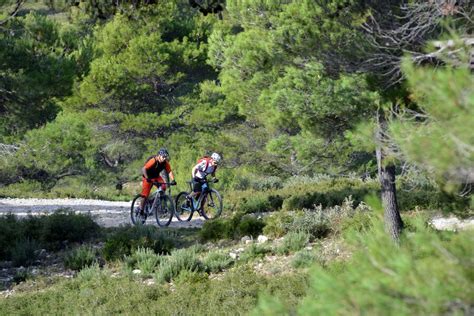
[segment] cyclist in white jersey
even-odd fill
[[[210,175],[214,178],[214,182],[216,182],[219,180],[215,178],[215,173],[220,162],[222,158],[218,153],[213,153],[210,157],[206,156],[198,160],[198,163],[193,167],[192,172],[193,192],[188,196],[189,198],[193,197],[197,197],[202,190],[202,186],[207,180],[207,176]]]

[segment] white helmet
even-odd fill
[[[219,164],[221,161],[221,156],[217,153],[213,153],[211,156],[211,157],[215,162]]]

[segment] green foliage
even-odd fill
[[[35,251],[43,247],[50,249],[57,249],[63,247],[65,242],[84,242],[88,241],[92,238],[97,237],[100,231],[100,227],[94,222],[90,216],[82,214],[75,214],[71,212],[59,211],[53,214],[42,216],[30,216],[20,219],[13,215],[0,216],[0,256],[1,260],[17,260],[20,265],[24,263],[31,264],[35,259]]]
[[[267,254],[273,251],[272,250],[268,245],[262,244],[257,244],[253,243],[245,249],[240,255],[239,260],[246,263],[254,260],[263,258]]]
[[[298,231],[300,232],[290,232],[286,235],[284,237],[282,245],[277,249],[277,252],[281,254],[287,254],[301,250],[302,248],[306,246],[310,239],[310,235],[307,233],[303,231]]]
[[[199,237],[203,240],[217,240],[225,238],[233,238],[233,229],[229,220],[221,218],[219,218],[211,221],[206,221],[199,232]]]
[[[125,262],[132,268],[136,268],[140,270],[144,275],[149,275],[154,273],[160,262],[160,256],[155,253],[153,249],[138,247],[129,257],[125,257]]]
[[[303,232],[308,234],[311,239],[321,239],[327,236],[331,230],[330,222],[328,216],[322,211],[315,211],[305,210],[302,215],[294,218],[291,224],[288,229],[289,231],[298,232]]]
[[[240,221],[237,227],[236,228],[236,234],[239,236],[251,236],[256,237],[260,234],[261,234],[263,229],[265,225],[264,221],[253,216],[243,216]]]
[[[0,88],[2,92],[0,110],[2,114],[0,121],[0,140],[6,136],[21,137],[23,133],[29,129],[37,127],[55,118],[59,108],[55,99],[70,94],[76,70],[75,61],[73,53],[81,44],[70,46],[66,45],[65,42],[73,44],[79,35],[72,30],[67,33],[62,31],[60,25],[47,17],[34,13],[30,13],[23,17],[11,19],[6,23],[5,28],[0,35],[0,71],[2,75],[0,82]],[[72,38],[76,39],[71,41],[66,38]]]
[[[78,279],[80,283],[84,283],[89,282],[93,280],[97,280],[103,278],[104,274],[104,273],[100,268],[99,264],[97,262],[93,262],[92,264],[85,266],[81,269],[77,275],[77,279]]]
[[[214,220],[205,222],[199,233],[200,238],[203,240],[210,240],[227,239],[238,238],[246,235],[257,236],[261,233],[265,225],[264,221],[253,216],[237,212],[230,218],[221,218]]]
[[[229,268],[230,267],[234,264],[234,259],[231,258],[227,253],[220,251],[211,251],[202,261],[202,263],[206,272],[211,273],[216,273],[221,272]]]
[[[296,252],[294,257],[292,259],[291,264],[293,268],[304,268],[312,266],[318,259],[318,257],[313,251],[309,250],[303,250]]]
[[[155,275],[155,278],[160,282],[164,281],[168,282],[181,274],[181,273],[186,271],[191,272],[201,271],[204,267],[199,259],[195,248],[191,247],[186,249],[180,249],[172,252],[170,256],[164,257],[161,261],[159,265],[158,271]]]
[[[391,129],[406,158],[432,173],[443,182],[457,184],[470,181],[468,176],[470,168],[474,162],[474,153],[468,149],[474,142],[473,118],[474,114],[474,80],[468,68],[464,67],[455,68],[451,67],[446,67],[442,69],[428,68],[418,68],[406,63],[404,69],[408,77],[409,88],[412,93],[411,97],[415,100],[426,118],[421,122],[407,120],[392,123]]]
[[[118,229],[107,237],[104,245],[103,252],[104,258],[107,260],[111,260],[123,258],[125,256],[130,255],[140,248],[151,249],[158,254],[168,254],[174,246],[174,242],[169,236],[164,233],[159,231],[156,227],[150,226],[129,226],[127,227],[123,227]]]
[[[25,239],[16,241],[13,247],[10,251],[11,251],[11,258],[13,266],[29,266],[33,264],[37,258],[37,252],[40,248],[40,245],[38,241],[29,239]]]
[[[263,229],[263,233],[267,236],[274,237],[280,237],[284,235],[288,232],[289,228],[293,221],[294,216],[298,216],[296,214],[285,211],[281,211],[277,212],[274,212],[264,219],[266,224]]]
[[[80,214],[74,214],[73,212],[59,211],[51,215],[44,217],[44,221],[41,228],[41,241],[56,249],[62,247],[62,241],[75,242],[83,242],[89,240],[94,237],[98,236],[100,229],[99,225],[93,221],[90,215]]]
[[[64,266],[69,269],[76,270],[78,271],[83,269],[84,267],[88,267],[92,265],[98,261],[96,255],[97,251],[90,245],[82,245],[74,249],[65,255],[64,260]]]
[[[358,234],[360,248],[343,270],[327,270],[318,266],[312,273],[312,289],[305,300],[299,305],[299,312],[303,314],[321,313],[326,314],[343,314],[361,311],[372,314],[386,313],[421,314],[464,313],[472,302],[472,271],[470,261],[474,238],[472,231],[467,231],[455,234],[434,232],[418,221],[415,232],[408,233],[402,238],[400,246],[395,245],[384,232],[382,223],[378,220],[373,229],[366,233]]]

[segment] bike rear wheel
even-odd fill
[[[155,214],[157,224],[162,227],[167,226],[169,225],[171,221],[174,214],[174,206],[172,200],[166,195],[160,197],[160,202],[156,209]]]
[[[190,221],[192,217],[193,211],[191,203],[186,198],[186,196],[190,193],[186,192],[182,192],[177,195],[177,196],[175,200],[176,210],[175,214],[179,221]]]
[[[144,210],[140,211],[139,207],[142,198],[141,195],[137,195],[133,200],[131,206],[131,210],[130,214],[131,220],[134,225],[141,225],[145,224],[147,217],[146,211]]]
[[[209,190],[203,198],[201,205],[201,213],[203,217],[209,220],[210,219],[218,218],[221,215],[223,206],[222,199],[222,198],[218,191],[214,189]]]

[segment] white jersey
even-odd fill
[[[205,179],[209,174],[213,174],[216,170],[216,166],[211,166],[211,165],[207,159],[202,159],[198,164],[193,167],[192,172],[192,178],[196,177],[200,179]]]

